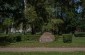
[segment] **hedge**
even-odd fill
[[[41,35],[22,35],[22,40],[34,41],[39,41],[39,39]]]
[[[74,34],[76,38],[77,37],[85,37],[85,32],[78,32]]]
[[[72,41],[72,34],[63,34],[63,42],[66,43],[71,43]]]
[[[42,35],[27,35],[15,34],[7,34],[9,35],[4,34],[2,35],[0,35],[0,43],[7,42],[12,43],[13,42],[26,41],[26,40],[31,41],[38,41],[40,36]]]
[[[17,42],[18,37],[14,35],[1,35],[0,38],[0,43],[9,42],[9,43],[16,42]]]

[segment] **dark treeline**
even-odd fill
[[[16,33],[14,32],[23,32],[21,33],[31,32],[33,34],[39,33],[43,33],[43,32],[47,31],[51,32],[55,34],[70,33],[74,33],[75,31],[80,32],[84,32],[85,30],[85,6],[84,8],[85,4],[85,1],[83,0],[0,0],[0,32],[8,34],[8,33],[12,32]]]

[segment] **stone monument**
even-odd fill
[[[48,42],[52,42],[56,39],[55,38],[53,34],[49,32],[46,32],[40,37],[39,42],[44,43]]]

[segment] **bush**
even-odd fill
[[[22,35],[22,40],[26,40],[33,41],[38,41],[41,35]]]
[[[0,46],[4,45],[2,46],[9,45],[11,43],[16,42],[16,36],[14,35],[7,34],[9,35],[4,34],[0,34]]]
[[[72,41],[72,34],[63,34],[63,42],[66,43],[71,43]]]
[[[18,42],[22,41],[22,36],[21,35],[17,35],[16,38],[16,42]]]
[[[76,38],[77,37],[85,37],[85,32],[78,32],[74,34]]]
[[[0,43],[9,42],[10,40],[9,41],[9,36],[7,35],[1,35],[0,38]]]
[[[0,46],[5,46],[10,44],[8,41],[8,37],[7,39],[8,35],[0,35]]]
[[[6,36],[1,35],[0,38],[0,43],[6,42]]]
[[[16,42],[16,36],[14,35],[8,35],[7,40],[7,42],[14,43],[12,42]]]
[[[0,35],[0,43],[11,43],[23,41],[28,41],[26,40],[31,41],[38,41],[40,36],[41,35],[28,35],[16,34],[11,34],[5,35],[7,34],[4,34]]]
[[[10,42],[9,43],[17,42],[21,41],[21,36],[11,34],[5,35],[7,34],[4,34],[0,36],[0,43]]]

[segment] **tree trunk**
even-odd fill
[[[6,30],[6,34],[10,33],[9,32],[9,27],[7,27]]]
[[[31,33],[31,34],[35,34],[36,32],[35,33],[35,28],[33,24],[31,27],[32,28]]]

